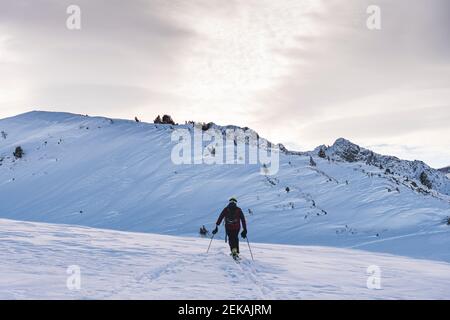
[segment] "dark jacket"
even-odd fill
[[[242,222],[242,226],[245,231],[247,229],[246,225],[246,221],[243,213],[241,209],[231,202],[228,206],[223,209],[216,223],[218,225],[220,225],[223,219],[225,219],[225,227],[227,230],[234,231],[239,231],[241,226],[241,222]]]

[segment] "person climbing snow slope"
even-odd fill
[[[217,218],[216,226],[212,233],[215,234],[218,232],[218,227],[225,218],[225,228],[232,256],[235,258],[237,258],[239,254],[239,232],[242,224],[243,232],[242,230],[241,236],[245,239],[247,235],[247,227],[245,218],[243,213],[241,209],[237,206],[237,199],[233,197],[229,199],[229,204],[222,211],[218,219]]]

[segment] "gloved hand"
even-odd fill
[[[214,230],[213,229],[212,233],[214,236],[218,231],[218,227],[216,226]]]
[[[241,233],[241,237],[245,239],[247,235],[247,231],[245,228]]]

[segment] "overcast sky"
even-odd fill
[[[337,137],[344,137],[378,152],[392,154],[402,158],[423,160],[436,168],[450,164],[450,0],[325,0],[226,0],[179,1],[175,0],[0,0],[0,118],[32,110],[64,111],[130,119],[136,115],[144,121],[152,121],[158,114],[169,113],[177,121],[194,120],[252,127],[269,140],[282,143],[292,149],[306,150],[321,144],[332,144]],[[66,27],[67,7],[76,3],[81,9],[81,30],[70,30]],[[367,8],[372,3],[381,8],[381,30],[369,30],[366,26]]]

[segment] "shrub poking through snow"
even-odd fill
[[[199,234],[203,237],[207,236],[209,233],[209,231],[205,228],[204,224],[201,228],[200,226]]]
[[[156,124],[165,124],[176,125],[176,124],[171,117],[171,116],[166,114],[165,116],[164,114],[162,118],[158,115],[153,122]]]
[[[213,123],[211,122],[207,123],[202,123],[202,131],[206,131],[210,129],[213,125]]]
[[[426,173],[423,171],[420,175],[420,182],[429,189],[433,188],[432,187],[432,185]]]
[[[168,124],[175,125],[175,123],[171,117],[170,115],[163,115],[162,119],[162,123],[164,124]]]
[[[310,155],[310,166],[311,166],[315,167],[316,165],[316,163]]]
[[[23,149],[19,146],[17,147],[16,147],[14,152],[13,153],[14,157],[17,159],[19,159],[23,157],[24,153]]]
[[[153,122],[155,123],[153,124],[161,124],[162,122],[161,117],[158,115]]]

